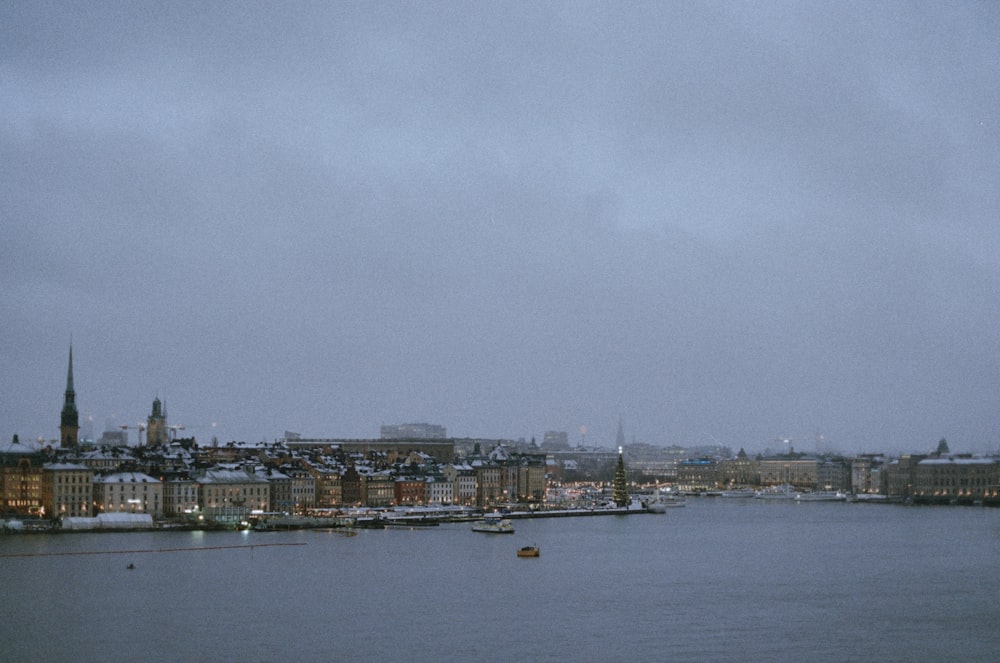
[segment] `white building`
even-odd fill
[[[99,512],[110,513],[116,512],[135,513],[146,513],[156,520],[164,515],[164,499],[162,482],[146,474],[137,472],[119,472],[106,475],[93,477],[93,491],[95,507]]]

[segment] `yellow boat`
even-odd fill
[[[540,557],[540,549],[536,546],[526,546],[518,549],[517,554],[518,557]]]

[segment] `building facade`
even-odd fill
[[[93,484],[93,471],[84,465],[73,463],[48,463],[42,466],[42,511],[47,517],[54,518],[92,516]]]
[[[143,473],[135,472],[118,472],[110,474],[96,476],[93,480],[94,508],[99,513],[121,512],[132,513],[147,513],[155,519],[163,518],[164,512],[163,485],[161,481]]]

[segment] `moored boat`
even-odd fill
[[[800,502],[838,501],[845,501],[849,498],[846,494],[838,491],[813,491],[815,492],[797,493],[796,500]]]
[[[518,549],[517,554],[518,557],[540,557],[540,549],[536,546],[525,546]]]
[[[721,497],[726,498],[741,499],[754,498],[757,491],[749,488],[744,488],[740,489],[736,489],[725,491],[722,493]]]
[[[649,513],[655,513],[660,514],[665,513],[667,509],[687,506],[684,498],[673,495],[663,496],[658,495],[644,505],[646,509]]]
[[[488,514],[483,519],[472,526],[472,531],[486,533],[498,533],[503,534],[510,533],[514,533],[514,528],[510,520],[504,518],[499,514]]]
[[[774,500],[795,500],[798,494],[789,484],[776,486],[755,492],[755,499]]]

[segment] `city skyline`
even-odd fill
[[[566,430],[572,443],[612,444],[620,416],[629,442],[762,448],[788,435],[804,448],[814,439],[846,453],[926,450],[945,437],[956,451],[995,452],[1000,441],[1000,307],[999,159],[1000,7],[994,4],[867,3],[822,5],[528,3],[253,6],[12,2],[0,6],[0,275],[0,437],[58,436],[66,347],[72,338],[80,426],[145,422],[156,396],[168,404],[171,420],[199,439],[270,441],[289,429],[310,436],[376,437],[381,424],[430,421],[459,437],[529,438]]]

